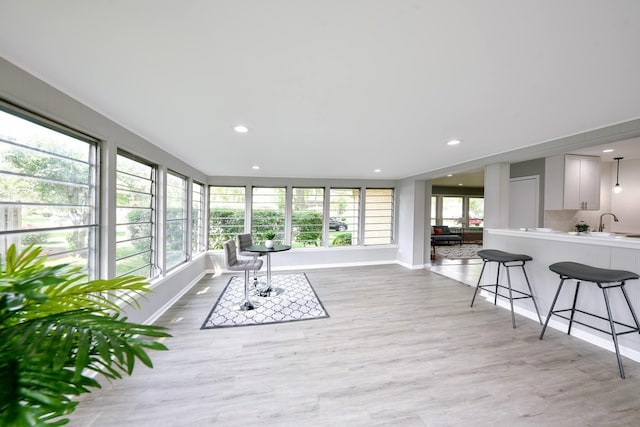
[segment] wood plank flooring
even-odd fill
[[[456,426],[636,426],[640,424],[640,365],[624,358],[627,379],[620,379],[614,354],[550,329],[541,342],[538,338],[541,327],[537,323],[519,316],[517,329],[511,328],[510,313],[481,299],[471,309],[469,305],[474,288],[427,270],[409,270],[397,265],[310,270],[306,272],[331,318],[279,324],[207,330],[199,328],[230,276],[204,278],[157,322],[170,327],[173,338],[165,340],[171,351],[152,353],[155,369],[139,366],[133,376],[113,383],[84,397],[71,419],[71,426]]]

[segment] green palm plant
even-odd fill
[[[146,279],[132,276],[103,280],[86,281],[86,277],[79,268],[64,264],[52,266],[46,264],[46,256],[40,256],[43,249],[31,246],[18,253],[13,244],[6,252],[4,263],[0,259],[0,426],[57,426],[67,424],[69,420],[61,417],[72,412],[78,404],[73,397],[100,387],[96,374],[112,380],[122,378],[122,373],[132,374],[136,359],[149,367],[153,365],[146,350],[167,350],[166,346],[156,339],[170,336],[163,327],[131,323],[124,317],[119,302],[137,306],[136,298],[149,291]]]

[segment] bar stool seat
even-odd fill
[[[480,289],[481,289],[494,295],[494,305],[496,305],[498,296],[508,299],[510,303],[513,328],[516,328],[515,317],[513,303],[514,300],[529,298],[531,299],[539,319],[540,324],[543,324],[540,315],[524,266],[527,261],[532,261],[533,258],[528,255],[522,254],[511,253],[495,249],[484,249],[477,252],[477,255],[483,259],[483,265],[471,303],[472,308],[477,294]],[[513,267],[521,267],[528,288],[528,292],[512,289],[510,273],[509,269]],[[494,262],[498,263],[496,283],[480,285],[487,262]],[[507,272],[507,286],[501,285],[499,281],[500,269],[501,264]],[[508,295],[501,294],[499,289],[507,289]]]
[[[640,325],[625,289],[626,281],[640,278],[638,274],[629,271],[598,268],[575,262],[558,262],[549,266],[550,270],[558,274],[561,280],[539,338],[543,337],[551,316],[555,315],[569,321],[567,334],[570,335],[573,323],[577,323],[586,327],[597,330],[611,336],[613,341],[621,377],[625,378],[618,342],[617,336],[636,332],[640,333]],[[607,313],[607,318],[575,308],[580,287],[581,281],[594,283],[602,289]],[[620,288],[634,321],[635,326],[622,323],[614,320],[611,311],[608,290],[614,288]],[[554,310],[559,295],[565,280],[577,280],[572,307],[566,309]],[[610,328],[609,332],[589,324],[584,323],[574,319],[576,312],[592,317],[608,321]],[[616,324],[627,329],[620,332],[616,332]],[[570,312],[569,318],[561,313],[565,312]]]

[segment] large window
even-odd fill
[[[265,233],[271,231],[276,233],[275,240],[283,242],[285,235],[285,222],[286,218],[285,211],[285,203],[286,189],[278,187],[277,188],[267,187],[253,187],[252,193],[251,226],[251,231],[253,238],[259,242],[263,242]]]
[[[292,203],[292,244],[294,247],[313,246],[322,246],[323,224],[324,188],[293,188]]]
[[[432,225],[436,225],[438,224],[437,220],[438,216],[437,218],[438,206],[437,208],[438,199],[436,196],[432,196],[431,199],[431,215],[430,224]]]
[[[205,188],[203,184],[192,182],[192,207],[191,214],[192,222],[191,245],[192,254],[196,254],[205,251],[204,238],[204,222],[205,214],[204,210],[205,196]]]
[[[354,188],[330,188],[329,231],[329,246],[350,246],[359,244],[358,236],[359,230],[360,206],[360,189]]]
[[[166,237],[165,241],[166,259],[166,269],[168,270],[186,261],[187,259],[187,231],[188,227],[187,182],[186,178],[169,171],[167,175],[166,214]]]
[[[484,225],[484,198],[471,196],[448,196],[439,195],[432,196],[431,219],[431,225],[445,225],[456,228],[462,228],[468,230],[481,230]]]
[[[157,265],[155,245],[156,203],[156,177],[157,169],[121,152],[117,157],[116,248],[116,276],[135,275],[151,278],[156,277],[160,272]]]
[[[476,227],[480,228],[484,226],[484,198],[473,197],[469,197],[468,200],[468,217],[467,215],[468,228],[472,229],[472,228]]]
[[[3,254],[9,245],[15,244],[18,251],[31,244],[42,247],[49,260],[56,263],[70,263],[81,267],[92,279],[99,275],[95,268],[97,231],[97,142],[62,126],[28,114],[19,114],[29,119],[19,117],[0,103],[0,250]]]
[[[365,209],[364,232],[364,245],[393,244],[394,206],[394,200],[393,189],[366,189],[365,194]]]
[[[215,186],[210,186],[209,211],[209,249],[222,249],[224,242],[231,239],[235,239],[236,234],[245,232],[245,187]]]
[[[462,225],[463,213],[463,197],[457,196],[443,196],[442,199],[442,225],[453,227],[459,227]]]

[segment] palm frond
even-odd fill
[[[88,373],[94,372],[110,379],[119,379],[124,374],[131,375],[137,361],[149,367],[153,366],[148,351],[168,349],[156,339],[170,336],[163,327],[131,323],[122,315],[121,303],[137,306],[137,299],[149,291],[146,279],[132,276],[113,279],[88,281],[78,268],[65,265],[47,266],[39,248],[29,247],[18,253],[13,245],[7,251],[0,275],[0,425],[31,426],[51,426],[64,425],[67,420],[61,417],[72,412],[77,404],[71,398],[101,385]]]

